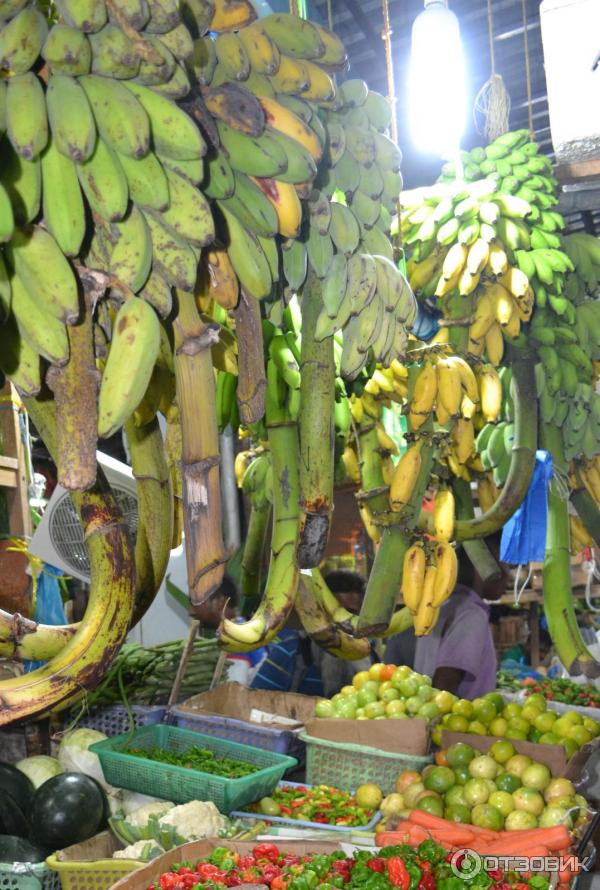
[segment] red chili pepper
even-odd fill
[[[333,864],[333,870],[338,873],[342,874],[349,873],[352,867],[354,861],[337,859]]]
[[[503,879],[503,871],[499,869],[492,869],[487,872],[491,879],[497,882]]]
[[[252,852],[255,859],[267,859],[272,862],[277,862],[280,855],[278,847],[274,844],[270,843],[262,843],[253,848]]]
[[[407,870],[404,862],[401,857],[391,857],[386,861],[388,876],[390,881],[394,887],[398,887],[401,890],[409,890],[410,882],[410,876]]]
[[[279,864],[283,867],[289,867],[298,864],[300,861],[300,857],[292,854],[287,854],[281,859]]]
[[[436,890],[436,881],[434,875],[427,871],[424,871],[418,886],[417,890]]]
[[[281,874],[281,868],[275,864],[271,864],[264,867],[262,871],[262,878],[265,883],[270,884],[277,877]]]
[[[238,863],[237,862],[238,867],[242,869],[251,867],[255,865],[256,863],[255,857],[251,855],[247,855],[239,858]]]
[[[376,872],[381,873],[385,872],[385,860],[381,858],[373,858],[368,860],[366,864],[368,868]]]
[[[229,871],[223,879],[224,885],[227,887],[232,887],[237,886],[243,883],[240,877],[233,871]]]
[[[179,882],[179,876],[171,871],[160,876],[159,880],[159,884],[160,890],[174,890]]]
[[[206,881],[211,880],[217,874],[223,875],[224,873],[219,867],[210,863],[201,861],[196,866],[196,873],[202,877]]]
[[[198,884],[197,875],[190,873],[182,876],[181,881],[181,885],[184,890],[190,890]]]

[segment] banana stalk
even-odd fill
[[[242,289],[237,307],[233,313],[235,321],[238,346],[238,369],[237,396],[240,418],[243,424],[250,425],[259,421],[264,417],[266,381],[264,363],[262,322],[259,302]]]
[[[300,503],[301,507],[299,561],[300,568],[312,568],[322,561],[329,535],[333,503],[335,453],[334,442],[335,433],[334,414],[335,388],[335,371],[333,335],[319,342],[315,339],[316,323],[323,305],[321,282],[311,269],[303,292],[302,307],[301,379],[300,390],[301,396],[299,422],[300,446]]]
[[[463,548],[479,577],[484,585],[498,581],[502,576],[502,570],[493,556],[484,540],[480,539],[472,539],[463,542]],[[458,519],[470,520],[474,518],[474,507],[469,483],[461,479],[454,479],[453,485],[456,507],[456,515]]]
[[[346,633],[332,623],[330,618],[323,608],[316,592],[314,579],[306,573],[301,578],[296,599],[296,609],[305,630],[316,643],[331,654],[346,660],[357,660],[367,657],[370,651],[370,642],[366,639],[357,639]]]
[[[472,296],[465,297],[463,296],[455,295],[445,301],[444,306],[444,313],[445,319],[449,321],[448,330],[448,341],[453,351],[462,354],[466,354],[469,340],[469,323],[465,320],[469,318],[472,311],[474,301]]]
[[[49,709],[65,707],[84,688],[93,688],[102,678],[122,645],[130,625],[135,591],[135,567],[133,547],[128,529],[102,473],[98,471],[97,480],[93,488],[85,492],[74,491],[71,496],[81,521],[90,559],[91,575],[89,599],[85,615],[78,629],[69,642],[44,666],[23,676],[0,681],[0,725],[46,713]],[[56,416],[54,403],[25,398],[24,402],[32,420],[53,456],[57,454]]]
[[[47,661],[56,656],[72,638],[78,629],[80,624],[61,626],[43,625],[17,614],[11,614],[0,609],[0,658],[25,659],[40,661]]]
[[[297,553],[299,534],[299,496],[297,423],[291,419],[285,404],[285,388],[281,389],[274,362],[270,360],[267,371],[266,419],[272,463],[273,487],[273,515],[270,564],[264,593],[258,609],[250,619],[241,625],[223,618],[219,631],[221,645],[228,651],[250,651],[266,644],[272,640],[284,625],[293,607],[298,585],[299,573],[297,563]]]
[[[516,358],[513,364],[513,379],[515,391],[515,437],[508,476],[498,499],[488,511],[478,518],[457,521],[455,529],[455,539],[459,541],[485,537],[502,528],[520,505],[527,493],[535,464],[537,444],[537,404],[533,357]]]
[[[65,326],[69,342],[69,362],[63,367],[51,366],[47,374],[47,382],[55,397],[57,420],[57,460],[58,482],[67,489],[87,490],[95,483],[97,462],[96,458],[97,442],[99,373],[96,367],[94,355],[93,308],[97,300],[104,292],[104,286],[100,292],[96,278],[84,267],[79,267],[79,275],[83,290],[80,321],[76,324]]]
[[[600,675],[600,665],[593,657],[585,645],[580,633],[575,614],[571,583],[570,546],[570,535],[568,501],[561,496],[552,483],[548,493],[548,513],[545,556],[543,573],[544,608],[550,634],[558,656],[569,673],[594,678]],[[564,456],[562,433],[560,429],[550,424],[543,424],[541,428],[542,446],[551,453],[555,468],[566,474],[568,468]]]
[[[172,484],[166,457],[163,439],[158,420],[156,418],[139,429],[131,419],[126,423],[125,430],[131,455],[132,468],[135,479],[138,505],[138,525],[135,550],[136,574],[136,597],[132,625],[136,625],[150,607],[164,579],[170,555],[174,517]]]
[[[265,499],[259,503],[252,502],[242,558],[240,576],[240,590],[244,598],[242,605],[242,614],[248,617],[256,605],[260,592],[264,546],[271,509],[271,504]]]
[[[216,421],[215,386],[211,355],[211,348],[218,336],[218,326],[202,323],[192,294],[177,290],[178,312],[174,320],[176,390],[182,434],[182,472],[185,542],[189,591],[192,604],[200,604],[218,589],[223,580],[227,556],[222,537],[218,429]]]

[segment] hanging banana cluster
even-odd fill
[[[600,244],[597,238],[584,232],[578,232],[563,237],[563,248],[571,260],[574,266],[574,271],[567,276],[565,292],[570,299],[577,304],[582,301],[588,296],[593,297],[597,295],[598,283],[600,276]]]
[[[404,604],[409,608],[414,617],[415,635],[420,636],[428,634],[433,628],[438,620],[440,608],[452,593],[456,584],[458,573],[458,564],[455,550],[449,543],[443,542],[432,545],[417,542],[407,550],[404,559],[402,574],[402,595]]]

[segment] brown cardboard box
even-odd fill
[[[214,690],[196,695],[176,707],[174,713],[182,712],[190,716],[199,715],[219,715],[250,722],[250,713],[254,709],[270,714],[274,714],[293,720],[293,724],[261,722],[257,725],[274,729],[291,729],[301,727],[314,717],[315,706],[318,698],[299,694],[249,689],[238,683],[226,683]]]
[[[429,750],[429,733],[426,721],[420,718],[397,720],[363,720],[319,718],[306,724],[306,732],[310,736],[336,742],[355,744],[379,749],[387,752],[425,756]]]
[[[510,739],[516,751],[548,766],[553,776],[563,776],[575,782],[581,775],[582,771],[590,756],[598,746],[600,740],[595,740],[584,746],[567,762],[565,749],[560,745],[548,745],[519,740]],[[487,752],[493,743],[499,740],[498,737],[476,735],[442,730],[442,748],[446,748],[452,744],[463,742],[482,752]]]
[[[214,838],[189,843],[167,852],[162,856],[113,885],[112,890],[144,890],[162,873],[168,870],[172,864],[187,861],[194,861],[210,855],[211,851],[218,846],[223,846],[223,840]],[[301,856],[310,853],[322,853],[327,854],[339,849],[339,845],[333,842],[301,842],[282,839],[273,839],[282,849]],[[230,849],[243,855],[250,853],[257,842],[245,842],[227,841],[226,845]]]

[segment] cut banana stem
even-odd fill
[[[218,338],[218,327],[201,321],[192,295],[178,290],[178,312],[173,324],[175,339],[175,365],[176,387],[182,434],[182,475],[186,558],[190,597],[193,604],[200,604],[219,588],[223,580],[227,558],[222,535],[218,430],[216,418],[215,386],[211,354],[211,348]]]
[[[48,661],[60,653],[78,630],[79,624],[56,626],[39,624],[20,615],[15,615],[0,609],[0,657],[6,658]]]
[[[551,483],[548,494],[548,514],[543,579],[544,610],[553,644],[561,661],[569,673],[594,678],[600,676],[600,664],[594,659],[582,639],[575,614],[572,587],[569,543],[570,539],[568,501],[559,494],[555,486]],[[543,424],[541,428],[541,446],[551,453],[555,469],[566,473],[568,469],[564,456],[564,449],[561,430],[550,424]]]
[[[242,613],[246,618],[254,611],[258,604],[258,598],[260,593],[263,557],[269,519],[271,512],[271,504],[265,499],[260,505],[252,504],[248,524],[241,565],[240,580],[240,590],[244,598],[242,604]]]
[[[462,547],[484,585],[499,581],[502,576],[502,570],[484,540],[480,539],[464,540]],[[455,479],[453,483],[456,505],[456,511],[457,519],[469,520],[474,518],[474,507],[469,483],[461,479]]]
[[[91,272],[81,270],[80,280],[83,287],[80,318],[77,324],[65,326],[69,343],[69,360],[63,367],[51,366],[47,375],[47,382],[54,394],[57,416],[57,460],[58,482],[67,489],[87,490],[95,483],[97,460],[98,396],[100,376],[95,365],[92,308],[100,297],[104,294],[105,282],[101,286]]]
[[[264,364],[263,334],[259,302],[250,296],[249,297],[242,288],[237,307],[234,311],[238,349],[238,371],[237,396],[240,418],[243,424],[248,425],[258,422],[265,416],[265,401],[266,379]]]
[[[341,629],[339,625],[333,623],[322,603],[320,592],[324,583],[322,578],[318,579],[304,573],[301,578],[296,599],[296,609],[305,630],[316,643],[331,654],[341,659],[353,661],[368,657],[370,652],[370,642],[366,639],[359,639]]]
[[[328,540],[333,504],[335,450],[334,446],[335,428],[334,418],[335,374],[333,335],[317,342],[315,335],[317,321],[322,308],[322,283],[310,268],[303,292],[302,306],[301,381],[300,387],[301,401],[299,420],[300,456],[300,539],[298,558],[300,568],[312,568],[322,561]]]
[[[459,541],[485,537],[502,528],[522,502],[528,490],[534,468],[537,445],[537,406],[536,389],[533,358],[517,358],[513,364],[513,375],[515,414],[515,434],[511,457],[510,467],[506,481],[498,499],[488,512],[474,519],[457,521],[455,531],[455,539]]]
[[[138,525],[135,550],[136,566],[136,592],[132,628],[139,622],[153,602],[165,576],[170,555],[174,520],[173,487],[163,439],[158,420],[154,418],[150,423],[138,428],[130,418],[125,429],[131,456],[133,474],[136,480],[136,490],[138,506]]]
[[[50,710],[64,708],[82,688],[92,688],[101,680],[123,643],[130,625],[135,591],[135,565],[133,548],[128,528],[102,473],[98,470],[97,480],[93,488],[85,492],[73,492],[71,496],[82,525],[90,561],[91,577],[88,603],[84,617],[77,631],[60,652],[42,667],[19,677],[0,681],[0,725],[46,713]],[[27,411],[53,457],[57,455],[55,407],[52,402],[38,402],[33,398],[24,399]]]

